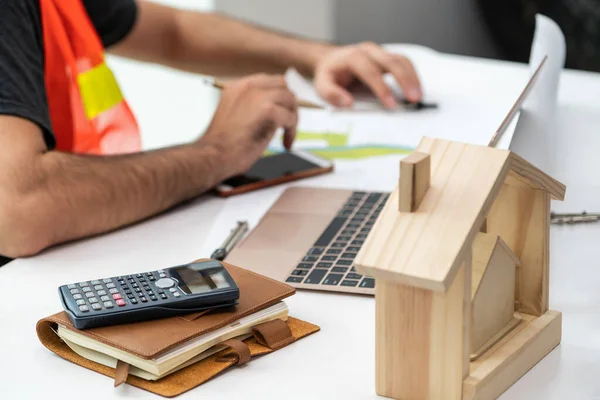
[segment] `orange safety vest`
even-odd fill
[[[141,141],[138,127],[135,118],[123,96],[114,76],[105,62],[103,45],[83,5],[81,0],[40,0],[40,6],[42,19],[45,62],[45,82],[50,116],[58,150],[76,153],[95,154],[112,154],[137,152],[141,150]]]

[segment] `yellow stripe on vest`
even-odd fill
[[[77,80],[87,118],[92,119],[123,101],[123,96],[121,91],[112,72],[105,63],[103,63],[94,68],[78,75]]]

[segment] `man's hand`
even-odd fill
[[[357,79],[370,88],[386,107],[393,108],[397,107],[397,102],[393,94],[382,78],[385,73],[391,73],[397,81],[409,101],[416,102],[422,99],[420,82],[414,67],[408,58],[400,55],[388,53],[375,43],[363,43],[334,49],[319,60],[315,69],[315,86],[320,95],[335,106],[347,108],[352,106],[353,98],[347,88]]]
[[[278,128],[285,128],[284,141],[285,147],[289,149],[295,137],[298,118],[296,97],[288,88],[282,76],[255,75],[227,84],[222,93],[222,98],[212,121],[205,135],[198,142],[202,144],[211,144],[223,153],[224,167],[229,176],[240,174],[248,170],[262,154]]]

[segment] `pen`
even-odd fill
[[[229,253],[235,246],[244,236],[247,232],[249,228],[248,224],[245,220],[240,222],[237,222],[236,226],[232,229],[230,233],[224,241],[219,248],[218,248],[212,253],[211,258],[217,260],[222,261],[226,258]]]
[[[209,85],[220,90],[224,90],[225,84],[219,80],[215,78],[211,78],[209,79],[204,79],[204,82]],[[306,108],[319,109],[323,109],[325,108],[321,106],[305,100],[297,99],[297,103],[299,107]]]

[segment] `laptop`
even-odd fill
[[[375,279],[359,274],[354,267],[354,260],[391,193],[300,187],[291,187],[283,193],[245,240],[232,250],[225,261],[238,265],[300,289],[374,295]],[[489,146],[494,148],[518,116],[521,106],[530,92],[545,62],[545,57],[489,142]]]

